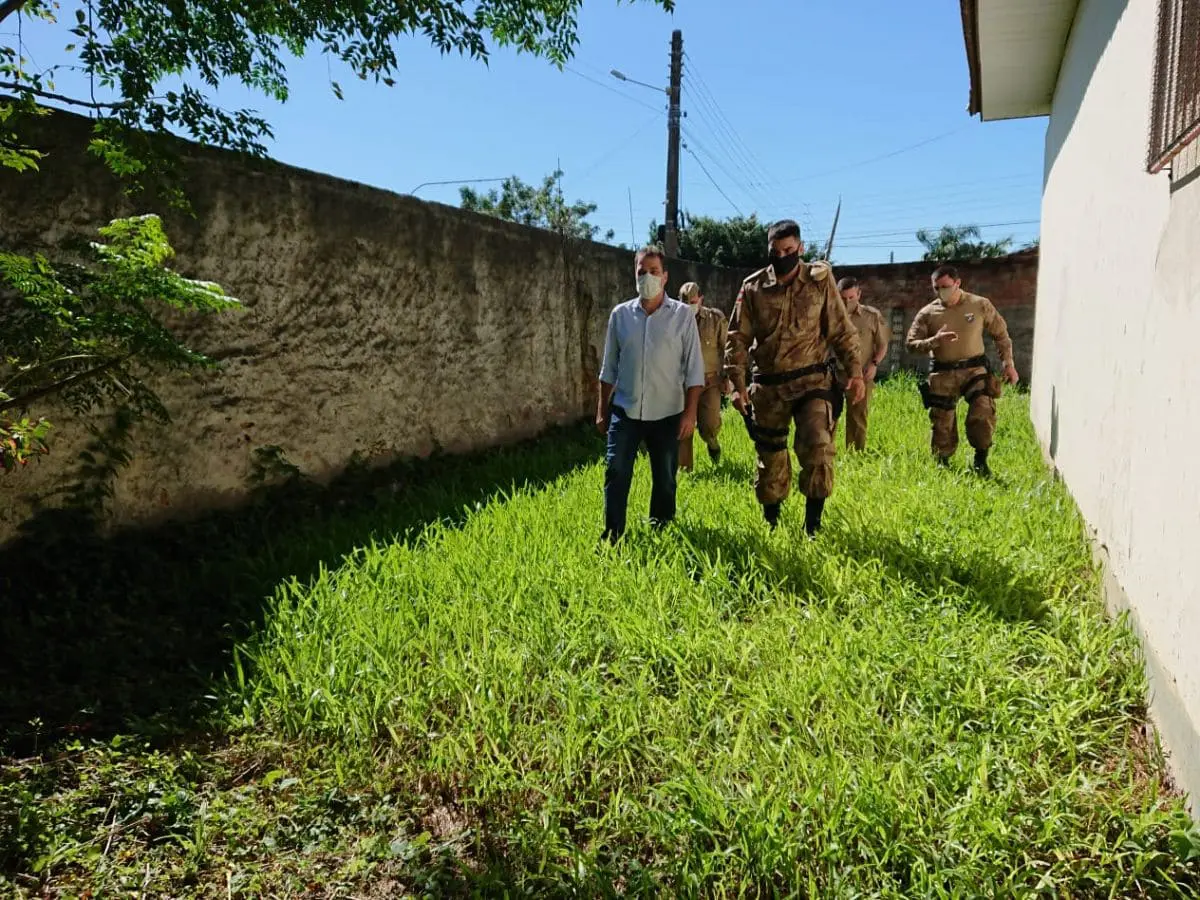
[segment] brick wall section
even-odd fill
[[[633,294],[632,252],[589,242],[564,242],[560,236],[287,166],[184,143],[185,186],[196,217],[183,216],[147,201],[132,206],[116,180],[84,152],[91,123],[80,117],[56,111],[32,143],[48,153],[39,174],[0,170],[0,245],[28,250],[54,248],[73,235],[94,238],[96,227],[120,215],[159,211],[178,255],[172,265],[185,275],[217,281],[244,303],[244,310],[175,325],[185,340],[223,363],[217,374],[164,378],[156,385],[174,418],[171,427],[141,429],[133,462],[117,482],[112,524],[153,521],[239,503],[247,495],[254,449],[276,444],[292,462],[318,481],[338,474],[356,451],[374,464],[444,450],[456,453],[517,440],[592,414],[606,319],[612,306]],[[0,542],[40,505],[51,504],[87,435],[76,418],[43,408],[56,423],[53,453],[29,469],[0,480]],[[1009,317],[1021,364],[1029,356],[1036,258],[964,265],[966,286],[990,296]],[[902,311],[905,324],[928,297],[928,264],[838,268],[863,279],[868,302]],[[708,302],[729,312],[745,272],[672,261],[671,290],[692,279],[702,284]]]
[[[1038,254],[1033,250],[1000,258],[957,262],[964,289],[989,298],[1006,321],[1014,346],[1014,360],[1023,381],[1028,382],[1031,375],[1032,345],[1038,263]],[[854,276],[860,280],[864,301],[882,311],[894,330],[884,372],[898,368],[926,370],[926,359],[909,354],[903,346],[904,338],[917,312],[936,297],[929,281],[934,263],[908,263],[836,267],[837,277]],[[999,365],[994,346],[988,338],[984,340],[995,367]]]

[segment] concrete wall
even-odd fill
[[[1200,389],[1197,337],[1200,333],[1200,182],[1144,172],[1154,59],[1156,0],[1083,0],[1060,73],[1047,139],[1031,409],[1038,435],[1094,531],[1113,608],[1129,607],[1143,643],[1152,691],[1152,710],[1178,779],[1194,800],[1200,793],[1200,507]]]
[[[90,126],[85,118],[56,112],[34,143],[49,154],[39,174],[0,173],[0,246],[52,250],[74,234],[94,238],[96,227],[116,216],[148,211],[162,212],[182,274],[218,281],[245,304],[242,311],[177,325],[185,340],[223,363],[219,372],[192,378],[168,377],[155,382],[174,419],[170,428],[146,427],[139,432],[135,460],[117,482],[112,525],[180,516],[241,501],[247,494],[255,450],[274,445],[306,474],[322,480],[341,472],[354,451],[376,463],[435,451],[463,451],[513,441],[592,414],[606,318],[613,304],[633,294],[632,253],[600,244],[567,242],[552,234],[293,168],[182,144],[194,218],[173,214],[152,203],[131,207],[114,178],[83,152]],[[40,409],[57,423],[51,455],[25,471],[0,479],[0,542],[39,506],[53,505],[87,434],[74,417]],[[1010,321],[1020,367],[1030,355],[1036,256],[963,264],[966,286],[992,297]],[[896,315],[898,336],[889,367],[918,362],[900,352],[903,335],[917,309],[931,298],[928,263],[837,268],[863,279],[867,300]],[[747,272],[671,262],[671,290],[692,279],[701,283],[708,303],[729,311]]]
[[[597,244],[564,243],[559,236],[293,168],[186,145],[188,189],[197,217],[163,214],[181,273],[217,281],[245,304],[245,310],[179,326],[187,341],[223,362],[220,373],[193,378],[166,377],[157,383],[174,420],[173,427],[143,429],[134,462],[118,481],[113,522],[151,520],[238,502],[246,495],[254,449],[277,444],[291,461],[319,480],[339,472],[356,449],[371,461],[472,449],[512,441],[591,414],[607,316],[612,305],[635,294],[632,253]],[[95,227],[118,215],[147,210],[127,204],[116,181],[83,153],[90,123],[82,118],[57,112],[35,144],[50,153],[39,174],[0,173],[0,245],[51,249],[73,233],[95,237]],[[72,416],[57,416],[52,455],[0,481],[0,541],[39,504],[51,503],[85,435]],[[735,296],[738,274],[678,262],[671,267],[676,286],[688,279],[703,280],[717,296]]]

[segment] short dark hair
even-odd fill
[[[949,277],[955,280],[959,280],[960,276],[957,268],[949,264],[942,264],[935,269],[932,275],[932,280],[936,281],[943,277]]]
[[[776,222],[769,227],[768,232],[768,244],[788,237],[794,237],[799,241],[801,238],[800,226],[795,220],[785,219]]]
[[[645,258],[657,257],[665,269],[668,260],[662,247],[656,244],[650,244],[644,246],[637,251],[635,255],[635,265],[641,263]]]
[[[840,291],[845,291],[859,286],[858,278],[847,276],[840,279],[837,284],[837,289]]]

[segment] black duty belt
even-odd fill
[[[754,373],[752,377],[754,383],[765,385],[779,385],[808,375],[831,371],[833,364],[828,361],[798,369],[781,372],[763,373]]]
[[[981,367],[985,368],[989,366],[989,361],[985,354],[967,359],[951,362],[941,362],[934,359],[931,364],[931,372],[937,372],[958,370]]]

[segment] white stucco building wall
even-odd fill
[[[1110,605],[1129,608],[1142,642],[1151,681],[1151,710],[1180,786],[1190,793],[1193,812],[1200,806],[1200,171],[1195,171],[1196,147],[1176,162],[1175,173],[1145,173],[1156,35],[1156,0],[1084,0],[1079,5],[1058,75],[1047,133],[1040,264],[1032,375],[1032,414],[1040,440],[1077,501],[1106,562]]]

